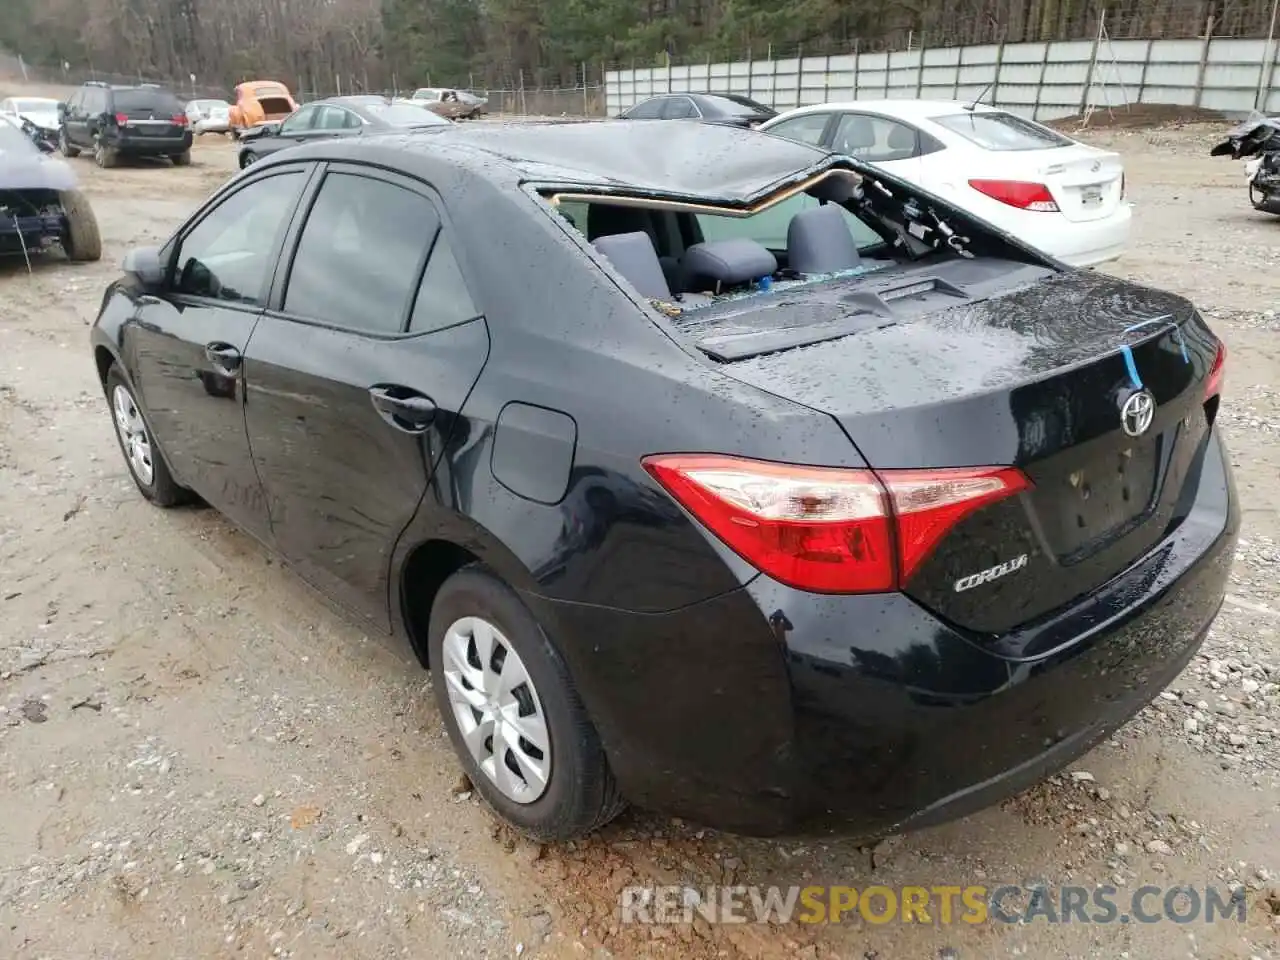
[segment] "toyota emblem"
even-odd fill
[[[1123,404],[1120,413],[1121,424],[1124,431],[1128,436],[1136,438],[1145,434],[1150,427],[1154,417],[1156,404],[1154,398],[1150,392],[1144,389],[1130,395]]]
[[[1098,172],[1101,167],[1100,161],[1096,161],[1092,163],[1091,172]]]

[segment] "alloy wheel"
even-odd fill
[[[154,480],[154,469],[151,446],[146,426],[132,396],[124,386],[116,385],[113,391],[112,402],[115,425],[131,468],[139,480],[146,486],[151,486]]]
[[[494,625],[479,617],[465,617],[450,625],[442,644],[444,680],[457,725],[473,761],[505,797],[519,804],[532,803],[545,793],[552,771],[550,735],[543,707],[529,672],[508,639]]]

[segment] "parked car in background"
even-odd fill
[[[451,88],[419,88],[412,94],[411,99],[423,103],[433,112],[450,119],[467,119],[481,114],[487,111],[487,98],[479,98]]]
[[[1121,257],[1129,241],[1132,211],[1125,199],[1124,167],[1119,154],[1086,145],[1038,123],[990,106],[963,102],[895,99],[814,105],[790,111],[760,126],[763,132],[822,147],[872,163],[949,200],[1073,266],[1091,266]]]
[[[186,114],[193,131],[197,136],[209,133],[229,134],[231,128],[231,104],[226,101],[217,99],[193,99],[186,104]]]
[[[756,127],[778,115],[776,110],[747,97],[734,94],[702,93],[671,93],[652,97],[636,104],[621,114],[620,119],[656,120],[696,119],[704,122],[744,127]]]
[[[378,633],[400,633],[429,667],[439,717],[476,792],[507,821],[543,840],[575,838],[610,820],[627,799],[654,810],[736,832],[884,835],[964,815],[1026,789],[1104,740],[1151,701],[1193,659],[1225,598],[1241,520],[1229,456],[1217,425],[1226,351],[1186,298],[1091,271],[1076,271],[937,196],[850,157],[723,125],[600,122],[460,125],[443,132],[319,141],[267,158],[227,184],[158,247],[133,249],[102,299],[90,346],[124,462],[142,496],[164,508],[198,496],[285,557],[299,573]]]
[[[393,101],[380,95],[355,95],[329,98],[305,104],[283,122],[265,124],[242,137],[238,163],[242,169],[265,157],[286,148],[317,140],[352,137],[382,132],[448,126],[450,121],[419,105]]]
[[[191,163],[192,133],[183,102],[173,93],[156,85],[114,86],[99,82],[89,82],[80,86],[60,108],[59,146],[66,157],[75,157],[85,150],[92,151],[95,161],[102,167],[113,167],[121,157],[170,158],[175,165],[184,166]]]
[[[48,154],[33,139],[40,135],[29,119],[4,116],[0,123],[0,256],[22,257],[27,260],[54,247],[61,247],[68,259],[74,261],[98,261],[101,256],[101,241],[96,217],[87,197],[79,190],[74,172],[64,160]]]
[[[261,124],[283,120],[297,110],[298,105],[288,88],[281,82],[265,80],[240,83],[234,90],[234,103],[229,113],[231,132],[236,136]]]
[[[58,100],[50,98],[17,97],[0,100],[0,115],[17,120],[26,120],[44,133],[56,139],[59,127],[58,110]]]

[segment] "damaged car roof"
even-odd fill
[[[785,185],[837,166],[851,167],[849,161],[825,150],[751,131],[694,122],[665,124],[658,131],[651,122],[621,121],[480,124],[454,127],[396,138],[403,146],[438,153],[450,153],[455,161],[500,162],[522,181],[584,190],[694,198],[731,205],[747,204]],[[385,147],[391,145],[387,138],[379,137]],[[372,137],[366,147],[374,148]]]

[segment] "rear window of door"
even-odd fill
[[[821,144],[823,133],[831,117],[831,113],[812,113],[788,120],[771,127],[766,131],[768,134],[803,143],[817,146]]]
[[[1018,151],[1047,149],[1073,145],[1074,141],[1044,126],[1016,115],[1000,112],[967,112],[931,118],[934,122],[985,149],[993,151]]]
[[[288,217],[295,205],[305,177],[301,171],[288,171],[250,183],[224,199],[184,236],[178,248],[173,288],[179,293],[245,304],[265,304],[268,285],[275,263],[276,247]]]
[[[686,97],[674,97],[667,100],[661,115],[663,119],[682,119],[699,117],[700,113],[690,99]]]
[[[834,152],[869,162],[884,162],[911,158],[917,154],[917,134],[915,128],[887,117],[855,113],[848,113],[841,116],[834,132],[832,146]]]
[[[432,203],[422,195],[388,181],[352,173],[333,172],[326,175],[303,228],[293,260],[282,310],[297,317],[345,328],[385,334],[402,332],[427,251],[439,228],[439,217]]]

